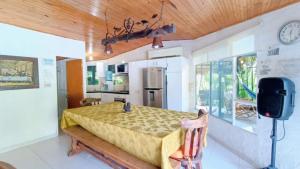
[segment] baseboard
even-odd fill
[[[4,153],[7,152],[20,148],[27,146],[43,141],[53,138],[58,136],[58,132],[55,133],[47,136],[45,136],[29,141],[19,144],[14,145],[3,149],[0,149],[0,153]]]
[[[208,133],[208,136],[216,142],[224,147],[234,154],[235,154],[245,161],[253,166],[253,167],[258,168],[259,168],[255,162],[242,154],[237,151],[233,149],[229,146],[225,144],[221,141],[215,137]]]

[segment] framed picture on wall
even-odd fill
[[[26,57],[10,56],[4,55],[0,55],[0,90],[7,90],[22,89],[35,88],[39,88],[39,82],[38,63],[38,59],[36,58]]]

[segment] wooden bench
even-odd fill
[[[75,126],[63,130],[67,135],[71,136],[72,140],[72,146],[70,152],[67,154],[70,156],[77,154],[83,151],[85,151],[91,154],[102,161],[106,163],[115,169],[126,169],[124,168],[133,169],[159,169],[159,168],[151,164],[141,160],[130,154],[107,142],[96,136],[79,126]]]

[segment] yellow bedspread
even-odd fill
[[[60,127],[65,128],[76,125],[79,125],[99,137],[111,143],[125,151],[143,160],[160,167],[163,169],[167,169],[171,168],[168,157],[180,147],[182,138],[182,130],[180,126],[180,121],[184,118],[194,119],[198,116],[193,113],[185,113],[149,107],[139,106],[132,106],[132,110],[128,113],[124,113],[122,109],[124,103],[114,102],[115,103],[103,104],[95,106],[90,106],[72,109],[68,109],[64,111]]]

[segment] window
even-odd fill
[[[215,62],[212,62],[212,76],[211,93],[212,97],[211,98],[211,113],[216,116],[227,121],[233,122],[232,121],[232,102],[233,96],[232,98],[233,80],[232,68],[233,64],[232,59],[228,59],[219,61]]]
[[[208,63],[206,64],[201,64],[196,66],[196,92],[196,108],[198,109],[203,108],[207,110],[209,110],[210,100],[210,64]]]
[[[256,27],[254,27],[229,38],[222,40],[198,50],[197,50],[192,53],[193,59],[193,63],[196,64],[195,70],[196,78],[195,84],[196,108],[207,108],[207,109],[211,115],[228,122],[234,125],[251,132],[255,131],[257,117],[256,106],[257,79],[256,70],[256,53],[255,55],[256,48],[255,41]]]
[[[250,131],[254,131],[257,116],[256,109],[256,55],[250,55],[248,56],[243,56],[220,60],[196,65],[196,108],[206,108],[213,115],[219,118],[232,123],[245,129]],[[236,61],[236,65],[232,64]]]
[[[87,75],[88,85],[95,85],[99,84],[99,81],[96,77],[96,66],[87,66]]]
[[[254,56],[242,56],[237,58],[237,77],[239,81],[238,85],[237,86],[237,98],[245,100],[248,100],[255,101],[256,85],[256,57]]]
[[[237,58],[237,79],[236,92],[237,90],[236,97],[236,103],[235,107],[236,115],[235,120],[236,118],[236,125],[237,125],[245,129],[250,131],[254,131],[255,129],[256,122],[257,118],[256,103],[256,88],[257,84],[256,73],[256,57],[255,55],[252,55],[248,56],[242,56]]]
[[[218,117],[228,121],[232,122],[232,103],[233,75],[232,77],[233,64],[232,59],[222,60],[205,64],[201,64],[196,66],[196,107],[199,108],[205,108],[210,111],[211,114]]]

